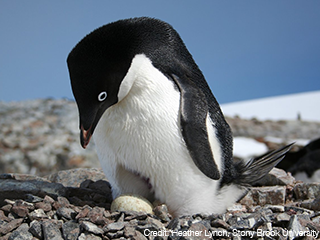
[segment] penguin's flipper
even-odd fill
[[[271,169],[275,166],[283,159],[285,155],[291,148],[294,143],[292,143],[288,145],[283,147],[276,150],[271,151],[261,156],[250,159],[246,164],[241,164],[236,166],[236,168],[239,172],[240,173],[237,179],[238,183],[244,185],[252,185],[261,179],[267,174],[271,171]]]
[[[209,140],[206,122],[207,121],[208,107],[207,101],[204,93],[193,83],[187,78],[181,79],[175,75],[171,75],[171,77],[178,87],[180,91],[181,98],[180,103],[180,116],[181,132],[193,161],[200,171],[210,178],[216,180],[220,179],[220,174],[212,153]]]

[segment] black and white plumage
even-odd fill
[[[81,136],[81,144],[85,148],[93,135],[101,165],[112,187],[113,197],[128,193],[138,194],[152,201],[156,199],[167,204],[171,212],[175,215],[202,213],[221,213],[243,195],[246,191],[244,186],[261,178],[277,163],[282,159],[289,146],[251,161],[246,165],[242,162],[234,164],[232,158],[232,135],[218,104],[201,72],[176,31],[168,24],[159,20],[148,18],[133,18],[110,23],[95,30],[79,42],[69,55],[67,60],[72,88],[79,109]]]
[[[302,148],[297,151],[292,151],[288,152],[284,158],[276,167],[284,170],[291,173],[296,179],[296,180],[300,180],[304,182],[320,182],[320,137],[311,141],[306,145]]]

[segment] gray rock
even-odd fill
[[[274,186],[270,187],[252,187],[245,197],[240,200],[240,203],[246,205],[246,206],[257,205],[262,205],[260,206],[269,205],[283,205],[285,202],[286,191],[286,187],[284,186]]]
[[[93,224],[94,223],[100,225],[104,225],[108,223],[108,220],[104,216],[105,209],[100,207],[94,207],[88,212],[87,216]]]
[[[42,197],[46,195],[53,195],[58,196],[56,195],[66,196],[66,190],[61,184],[45,182],[32,180],[26,181],[11,179],[0,179],[0,205],[3,204],[5,198],[12,199],[23,199],[27,198],[26,194],[31,194]]]
[[[102,238],[98,236],[91,234],[85,233],[81,233],[79,237],[78,236],[78,240],[101,240]]]
[[[107,225],[106,226],[103,230],[106,232],[116,232],[121,230],[124,229],[125,225],[125,223],[123,222],[113,222],[115,223],[111,223]]]
[[[21,218],[17,218],[19,219],[14,219],[7,223],[3,221],[2,220],[2,224],[0,224],[0,235],[4,235],[10,232],[20,226],[23,221],[23,219]]]
[[[210,235],[207,233],[209,233],[209,229],[203,224],[200,222],[192,224],[188,230],[190,233],[194,233],[187,239],[194,240],[200,240],[211,239]]]
[[[104,232],[103,230],[96,225],[88,221],[84,221],[81,223],[81,227],[87,231],[91,233],[99,235],[99,234],[103,234]]]
[[[52,220],[45,220],[41,222],[42,226],[44,240],[63,240],[63,238],[60,231],[60,227],[61,221],[60,224],[56,221]]]
[[[35,220],[30,223],[30,225],[29,232],[35,237],[41,239],[43,238],[42,227],[40,222],[36,220]]]
[[[134,229],[136,228],[132,226],[126,226],[124,229],[124,237],[131,239],[141,240],[145,240],[149,239],[147,237],[143,235],[144,234],[138,231]]]
[[[285,211],[285,207],[282,205],[265,205],[265,208],[267,208],[273,211],[274,212],[278,212],[276,213],[280,212],[284,212]]]
[[[266,176],[254,184],[257,186],[271,186],[280,185],[284,186],[289,185],[293,186],[295,182],[295,178],[290,174],[292,173],[288,173],[281,169],[277,168],[273,168]]]
[[[73,219],[75,217],[76,213],[73,209],[65,207],[62,207],[58,209],[57,210],[56,212],[59,217],[62,218],[62,217],[69,220]]]
[[[58,202],[57,202],[60,207],[69,207],[70,203],[68,199],[64,197],[60,196],[57,198]]]
[[[171,218],[171,215],[169,214],[167,206],[164,204],[163,204],[156,206],[153,210],[155,215],[163,221],[165,222],[169,222]]]
[[[281,213],[276,216],[277,223],[289,222],[291,217],[289,214],[285,213]]]
[[[100,180],[107,180],[105,176],[105,175],[101,169],[93,168],[89,169],[85,169],[81,168],[82,169],[73,169],[64,171],[60,171],[56,173],[52,174],[47,177],[48,180],[55,183],[61,183],[63,186],[68,187],[80,187],[80,186],[84,181],[88,180],[95,181],[93,182]]]
[[[63,238],[66,240],[77,240],[80,234],[80,224],[74,221],[67,221],[69,222],[65,222],[62,226],[62,230]]]
[[[14,231],[12,233],[8,239],[9,240],[19,239],[20,240],[32,240],[33,236],[28,230],[29,230],[29,227],[27,223],[24,223],[21,225]]]
[[[248,221],[250,220],[246,219],[236,216],[234,216],[230,218],[227,223],[230,225],[231,225],[235,228],[240,229],[250,229],[250,225],[253,223]]]
[[[308,231],[307,227],[306,226],[308,221],[310,221],[310,219],[308,216],[304,215],[295,215],[291,216],[288,227],[289,231],[289,239],[293,239],[299,237],[301,237],[301,235],[299,235],[299,231],[304,232]]]
[[[43,198],[30,194],[26,194],[25,197],[26,195],[26,201],[32,203],[37,203],[43,201]]]
[[[29,213],[28,216],[31,221],[36,220],[47,219],[48,217],[43,210],[44,209],[35,209],[35,210]]]
[[[314,199],[320,197],[320,183],[297,183],[294,187],[293,189],[295,197],[298,199],[304,200],[307,199]]]
[[[286,212],[290,211],[294,213],[295,214],[307,214],[309,215],[314,213],[313,211],[306,208],[294,206],[285,206],[285,211],[288,211]]]

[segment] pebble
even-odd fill
[[[33,239],[33,235],[29,232],[29,227],[27,223],[24,223],[20,225],[19,228],[12,232],[12,233],[8,239],[9,240],[19,239],[20,240],[31,240]]]
[[[75,240],[79,237],[80,233],[80,224],[75,221],[71,220],[70,221],[63,223],[62,228],[62,234],[64,239],[67,240]]]
[[[35,220],[30,223],[30,225],[29,232],[35,237],[41,239],[43,238],[42,227],[40,222],[36,220]]]
[[[37,209],[32,212],[28,214],[28,216],[31,221],[35,220],[39,220],[48,218],[48,217],[45,213],[43,209]]]
[[[59,222],[52,220],[45,220],[40,224],[42,225],[43,235],[44,240],[63,240],[63,238],[60,229],[61,222]]]
[[[81,223],[81,227],[82,227],[87,231],[94,234],[103,234],[104,232],[103,230],[96,225],[88,221],[84,221]]]

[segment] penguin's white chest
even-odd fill
[[[166,192],[170,186],[171,179],[167,175],[173,175],[176,181],[180,181],[181,169],[185,165],[194,165],[187,149],[180,131],[179,120],[180,92],[174,87],[174,83],[166,78],[162,73],[152,66],[151,62],[142,56],[135,63],[135,58],[121,87],[120,85],[119,96],[120,101],[105,112],[98,124],[93,137],[97,146],[98,154],[103,168],[108,178],[116,178],[116,169],[119,164],[127,170],[139,174],[145,178],[150,179],[151,184],[156,188],[158,192]],[[195,167],[196,172],[200,170]]]

